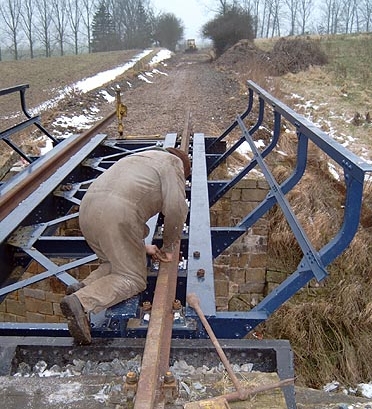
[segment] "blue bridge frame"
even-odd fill
[[[174,320],[173,338],[208,338],[194,311],[186,302],[186,293],[197,293],[201,307],[217,337],[225,339],[240,339],[265,320],[286,301],[295,294],[313,278],[321,282],[328,274],[326,267],[345,250],[352,240],[358,228],[362,204],[365,175],[372,171],[371,166],[336,142],[310,122],[249,80],[247,109],[218,137],[209,137],[202,134],[194,134],[190,143],[190,154],[192,158],[191,185],[186,190],[190,205],[187,227],[181,241],[181,250],[187,261],[187,268],[180,266],[178,273],[177,297],[183,305],[182,316]],[[59,226],[71,219],[78,217],[77,207],[91,181],[124,156],[159,145],[178,146],[177,134],[168,134],[165,138],[148,140],[107,139],[107,134],[98,134],[76,155],[26,200],[19,204],[10,215],[0,222],[0,300],[4,300],[7,294],[52,276],[56,277],[67,286],[77,281],[68,271],[97,259],[82,236],[56,236]],[[240,312],[217,312],[215,304],[213,260],[224,251],[275,205],[279,205],[303,253],[303,258],[295,271],[252,310]],[[287,193],[299,183],[306,169],[309,142],[313,143],[331,160],[337,163],[344,173],[346,197],[343,223],[335,237],[321,249],[316,250],[298,221],[286,197]],[[241,180],[255,168],[259,168],[269,185],[269,192],[264,200],[234,227],[210,227],[210,208]],[[109,309],[102,314],[92,317],[92,335],[98,337],[146,337],[147,325],[143,319],[141,306],[144,301],[151,301],[156,282],[156,268],[149,263],[148,288],[142,294]],[[295,127],[297,135],[297,162],[293,171],[283,183],[277,183],[264,159],[277,148],[283,120]],[[66,324],[6,323],[0,323],[0,335],[34,335],[67,336]],[[222,164],[247,141],[254,157],[230,180],[208,180],[212,172]],[[47,154],[34,160],[25,170],[0,186],[0,196],[25,179],[27,175],[79,136],[74,136],[64,141],[56,141],[56,146]],[[273,124],[269,141],[262,151],[257,148],[254,139],[267,114],[272,115]],[[12,272],[17,265],[23,270],[35,259],[47,271],[25,280],[19,280]],[[162,214],[149,220],[150,234],[146,240],[161,245]],[[240,136],[232,146],[225,148],[225,143],[232,132],[238,132]],[[54,258],[69,260],[65,265],[56,265]],[[203,275],[197,274],[203,268]],[[255,124],[249,127],[248,122]]]

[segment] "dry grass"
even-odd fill
[[[82,79],[93,76],[103,71],[111,69],[124,64],[132,59],[132,58],[141,51],[132,50],[128,51],[122,51],[76,55],[72,55],[61,57],[42,58],[30,60],[6,61],[0,62],[0,88],[6,88],[22,84],[29,84],[29,88],[26,92],[26,101],[29,108],[33,108],[44,102],[54,98],[67,86],[71,85]],[[20,108],[19,96],[18,93],[16,95],[4,96],[0,99],[0,111],[2,118],[14,115]],[[45,124],[44,117],[42,122]]]
[[[346,251],[327,267],[329,277],[320,284],[313,281],[282,307],[264,324],[266,337],[289,339],[294,352],[297,384],[318,388],[336,379],[346,386],[354,386],[360,382],[369,382],[372,376],[372,351],[370,340],[372,333],[372,290],[370,284],[372,273],[372,182],[367,182],[364,191],[363,206],[359,230]],[[290,73],[276,79],[274,87],[270,88],[270,80],[260,84],[296,111],[306,116],[328,133],[332,133],[339,142],[346,142],[348,149],[371,160],[371,146],[372,126],[368,115],[372,102],[370,67],[372,63],[372,35],[355,36],[338,36],[318,39],[330,58],[328,66],[313,66],[296,74]],[[342,183],[335,180],[328,170],[328,159],[311,147],[307,170],[300,184],[287,195],[297,217],[315,248],[319,249],[332,239],[342,222],[344,198],[344,188]],[[269,266],[291,273],[295,270],[302,257],[302,253],[280,211],[277,207],[270,213],[271,231],[269,242]],[[272,160],[273,173],[278,181],[284,180],[291,172],[295,164],[296,136],[286,135],[280,140],[280,150],[288,153],[286,157],[277,156]],[[257,41],[256,45],[268,52],[274,48],[277,39]]]
[[[365,187],[364,200],[360,228],[347,250],[328,267],[329,277],[320,284],[313,282],[290,301],[279,309],[266,323],[266,333],[268,337],[289,339],[294,350],[298,384],[318,388],[336,379],[343,384],[355,386],[359,382],[370,380],[372,373],[372,357],[370,343],[372,328],[372,290],[369,283],[372,276],[372,216],[372,183],[367,183]],[[307,168],[304,176],[301,181],[287,196],[296,216],[315,248],[320,249],[334,237],[342,224],[345,190],[343,182],[335,180],[329,172],[326,159],[314,146],[310,146]],[[303,255],[279,208],[274,208],[270,215],[271,230],[269,240],[269,255],[270,265],[289,273],[295,271]],[[287,152],[288,156],[274,158],[275,165],[273,171],[275,178],[281,183],[293,170],[296,145],[294,137],[286,135],[281,141],[281,149]]]

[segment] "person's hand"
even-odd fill
[[[146,249],[146,253],[151,256],[154,261],[168,262],[172,261],[173,257],[173,253],[167,253],[161,250],[155,245],[145,245]]]

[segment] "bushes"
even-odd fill
[[[324,65],[328,63],[328,57],[322,50],[318,42],[317,41],[304,38],[299,38],[289,39],[281,38],[276,42],[270,55],[271,66],[271,74],[277,76],[283,75],[289,72],[294,73],[307,70],[312,65]]]

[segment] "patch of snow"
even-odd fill
[[[145,82],[150,84],[153,83],[153,82],[149,80],[142,74],[140,74],[139,76],[138,74],[138,79],[143,80]]]
[[[81,384],[77,382],[73,382],[66,384],[62,384],[56,392],[52,393],[48,396],[48,402],[51,404],[55,404],[59,403],[62,404],[71,403],[85,399],[84,395],[80,392],[81,390]]]
[[[94,76],[81,80],[74,84],[67,86],[62,90],[58,91],[59,95],[52,99],[43,103],[36,107],[30,110],[31,115],[35,115],[41,111],[51,108],[55,106],[63,99],[69,94],[73,92],[80,92],[85,93],[92,90],[97,88],[111,81],[131,68],[140,60],[152,52],[152,50],[148,49],[137,55],[130,61],[122,65],[110,70],[104,71],[99,73]]]
[[[340,181],[340,176],[336,169],[336,168],[332,163],[328,163],[328,169],[331,174],[335,179],[336,180]]]
[[[162,50],[160,50],[151,60],[149,64],[151,66],[152,66],[164,61],[165,60],[171,58],[172,54],[172,52],[168,50],[164,49]]]
[[[153,73],[162,75],[167,76],[168,76],[168,74],[164,72],[159,71],[161,70],[155,69],[154,68]]]
[[[73,89],[86,93],[87,92],[97,88],[113,80],[131,68],[140,60],[152,52],[152,50],[148,49],[137,55],[130,61],[123,65],[110,70],[99,73],[92,77],[84,79],[74,84]]]
[[[372,398],[372,385],[371,383],[365,384],[366,383],[362,383],[357,385],[362,395],[367,398]]]
[[[115,97],[110,95],[106,90],[101,90],[100,93],[103,97],[104,99],[110,103],[115,101]],[[97,112],[99,112],[98,108],[97,107]]]

